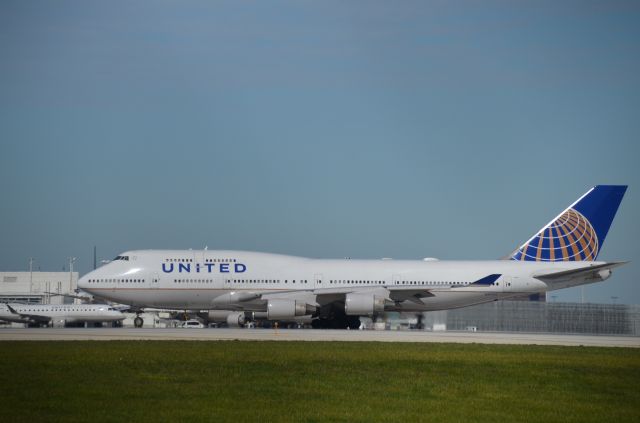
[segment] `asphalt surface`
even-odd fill
[[[229,340],[286,341],[348,341],[411,342],[502,344],[539,345],[584,346],[640,348],[640,337],[624,336],[602,336],[518,333],[448,332],[349,330],[272,329],[232,329],[210,328],[204,329],[160,328],[154,329],[110,328],[0,328],[0,341],[13,341],[17,340],[38,341],[63,340],[67,341],[90,340],[194,340],[206,341]]]

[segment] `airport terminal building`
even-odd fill
[[[26,304],[68,304],[73,303],[73,299],[63,295],[75,295],[75,290],[77,286],[78,272],[43,272],[37,271],[31,272],[27,271],[25,272],[0,272],[0,303],[7,303],[12,302]]]
[[[443,330],[493,332],[561,333],[604,335],[619,335],[640,336],[640,305],[613,304],[544,302],[528,301],[497,301],[464,308],[424,313],[424,326],[426,330]]]

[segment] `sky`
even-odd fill
[[[640,304],[640,227],[634,217],[640,215],[640,2],[598,1],[458,1],[270,1],[4,1],[0,3],[0,271],[27,270],[29,257],[35,257],[34,268],[49,272],[67,268],[67,256],[77,256],[76,268],[83,274],[92,269],[94,245],[101,260],[132,249],[234,249],[273,252],[313,257],[491,259],[504,257],[595,184],[624,184],[630,186],[599,257],[604,260],[631,260],[607,281],[585,288],[586,301]],[[581,301],[580,287],[551,293],[554,301]]]

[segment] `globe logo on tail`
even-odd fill
[[[598,254],[599,244],[596,232],[587,218],[573,208],[569,208],[558,218],[542,230],[530,240],[514,252],[511,258],[515,260],[530,261],[590,261],[595,260]]]

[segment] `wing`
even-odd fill
[[[53,296],[59,296],[71,298],[78,299],[82,300],[83,302],[89,304],[93,303],[94,298],[90,296],[76,295],[60,293],[50,292],[46,292],[44,293]]]
[[[415,287],[379,286],[374,288],[366,287],[323,288],[306,291],[290,291],[264,294],[260,296],[261,300],[267,301],[271,299],[291,299],[305,302],[312,304],[324,305],[333,302],[344,302],[346,295],[354,293],[364,294],[369,293],[382,297],[394,302],[407,300],[420,303],[419,298],[434,296],[428,289],[420,289]]]
[[[356,287],[320,288],[307,291],[289,291],[264,294],[260,295],[260,300],[265,301],[272,299],[291,299],[321,306],[334,302],[344,303],[346,296],[350,294],[370,294],[375,296],[384,298],[388,305],[405,301],[409,301],[419,305],[424,305],[422,299],[435,296],[431,288],[412,286],[385,285],[374,287],[366,287],[362,286]],[[496,281],[502,274],[492,274],[471,283],[469,286],[485,286],[490,285]]]
[[[6,305],[10,312],[18,318],[25,320],[28,320],[35,323],[46,323],[50,322],[51,318],[47,316],[29,314],[27,313],[21,313],[17,311],[12,307],[8,303]]]

